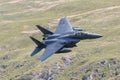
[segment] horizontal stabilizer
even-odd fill
[[[36,39],[30,36],[30,37],[35,44],[39,46],[37,47],[45,47],[45,45],[43,43]]]
[[[33,56],[43,49],[43,47],[36,47],[32,53],[31,52],[31,56]]]
[[[53,32],[49,31],[51,30],[46,29],[39,25],[36,25],[37,28],[44,34],[53,34]]]

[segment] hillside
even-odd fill
[[[119,48],[120,42],[120,1],[118,0],[62,0],[0,0],[0,80],[48,80],[54,78],[54,80],[120,80],[120,46]],[[40,24],[45,27],[50,26],[51,30],[55,30],[58,22],[60,18],[64,17],[64,15],[68,17],[73,26],[78,26],[83,29],[87,31],[102,34],[103,36],[102,38],[93,40],[88,40],[82,41],[76,45],[79,47],[71,48],[72,52],[71,52],[64,54],[56,54],[51,57],[46,61],[41,63],[38,59],[44,50],[43,50],[38,54],[33,57],[30,57],[31,52],[33,51],[36,45],[29,39],[30,34],[31,35],[36,38],[41,40],[41,36],[42,34],[35,26],[36,24]]]

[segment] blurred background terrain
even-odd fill
[[[120,80],[120,0],[0,0],[0,80],[55,80]],[[58,24],[59,19],[63,17],[67,16],[73,26],[77,26],[86,30],[87,31],[98,33],[103,35],[103,37],[99,39],[93,40],[88,40],[82,41],[78,43],[78,47],[72,48],[72,52],[71,52],[64,54],[56,54],[51,57],[46,61],[41,63],[38,59],[41,54],[44,50],[43,50],[38,54],[33,57],[30,57],[31,52],[33,51],[36,46],[30,39],[29,36],[32,36],[40,40],[41,40],[42,36],[41,37],[42,33],[34,26],[37,24],[39,24],[47,28],[49,25],[51,30],[55,30]]]

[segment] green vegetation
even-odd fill
[[[0,80],[7,80],[12,79],[12,80],[20,78],[20,77],[30,73],[42,70],[44,66],[48,66],[58,61],[58,62],[62,62],[60,57],[69,57],[79,55],[80,60],[76,58],[76,60],[72,65],[65,67],[65,68],[64,72],[61,72],[58,77],[57,80],[68,80],[72,77],[67,75],[70,73],[76,71],[81,66],[83,66],[86,64],[96,63],[100,61],[112,58],[116,58],[120,60],[120,48],[119,50],[120,42],[120,1],[118,0],[64,0],[60,0],[62,1],[56,0],[45,0],[47,1],[41,0],[10,0],[0,0],[0,67],[3,65],[5,66],[5,69],[0,69]],[[99,33],[103,35],[103,37],[99,39],[93,40],[89,40],[81,41],[76,48],[72,48],[72,52],[71,52],[67,54],[58,54],[54,55],[42,64],[38,59],[38,58],[41,54],[43,51],[36,55],[37,56],[31,57],[29,56],[32,51],[36,45],[29,39],[29,35],[31,35],[39,39],[41,39],[41,33],[32,33],[32,30],[37,30],[35,27],[36,24],[40,24],[44,26],[51,26],[51,29],[54,31],[57,25],[58,19],[65,16],[68,16],[73,26],[80,26],[80,28],[82,28],[91,32]],[[81,74],[75,78],[80,79],[85,74]],[[110,70],[104,70],[107,74]],[[25,31],[26,33],[23,32]]]

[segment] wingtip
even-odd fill
[[[65,16],[61,19],[68,19],[67,16]]]
[[[42,63],[43,62],[48,58],[42,58],[44,57],[40,56],[39,59]]]
[[[46,61],[44,59],[40,58],[39,59],[41,62]]]
[[[65,18],[67,18],[67,16],[62,17]]]

